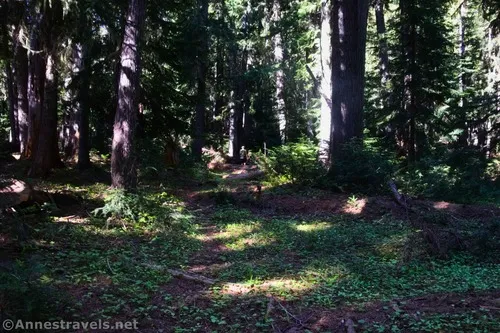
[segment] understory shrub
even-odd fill
[[[500,198],[500,181],[498,177],[498,158],[488,160],[480,150],[470,149],[455,150],[439,150],[427,158],[420,160],[414,167],[404,169],[397,174],[397,178],[404,192],[412,195],[421,197],[462,202],[481,201],[497,202]]]
[[[396,167],[393,157],[378,146],[376,141],[370,140],[363,142],[356,139],[342,146],[342,158],[333,161],[330,175],[335,184],[340,188],[352,191],[366,193],[371,193],[380,191],[386,188],[387,181],[392,177]]]
[[[257,163],[261,169],[265,171],[272,182],[279,183],[289,183],[303,185],[314,184],[325,172],[318,160],[318,146],[309,140],[304,139],[295,143],[290,143],[277,147],[268,150],[267,156],[261,153],[255,154]]]
[[[139,228],[154,229],[170,229],[175,225],[182,228],[188,224],[178,225],[180,224],[175,222],[183,222],[188,216],[183,214],[176,206],[176,199],[164,192],[160,193],[129,193],[119,189],[114,189],[107,192],[104,200],[105,204],[103,207],[95,209],[93,213],[95,217],[100,217],[107,218],[107,227],[110,222],[117,221],[131,225]]]
[[[60,310],[65,308],[67,295],[63,295],[47,283],[46,270],[43,266],[37,263],[32,260],[28,261],[17,260],[16,262],[10,263],[3,263],[0,267],[0,299],[2,304],[0,314],[0,320],[28,318],[35,320],[48,320],[51,313],[56,313]]]

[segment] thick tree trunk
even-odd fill
[[[10,142],[12,147],[12,151],[18,151],[20,147],[19,144],[19,133],[17,104],[17,92],[15,78],[15,74],[13,69],[9,61],[8,61],[5,68],[6,74],[6,80],[8,100],[9,110],[10,136]]]
[[[333,0],[332,19],[332,157],[341,157],[342,153],[341,146],[354,138],[362,138],[363,130],[363,109],[364,99],[366,34],[368,10],[368,0]]]
[[[26,143],[22,152],[24,158],[31,158],[36,154],[37,142],[39,135],[41,117],[44,100],[45,69],[46,65],[41,53],[30,53],[29,62],[27,99],[28,101],[28,110],[26,122],[22,120],[22,114],[20,105],[19,107],[19,117],[20,135],[23,136],[23,125],[26,129]],[[35,32],[31,37],[30,46],[32,50],[40,50],[41,48],[40,38]],[[21,96],[21,89],[18,88],[19,96]],[[21,105],[21,97],[19,97],[19,102]],[[37,24],[33,29],[37,29]]]
[[[121,65],[118,90],[118,102],[113,130],[112,155],[111,161],[112,181],[113,188],[120,188],[128,190],[136,188],[137,182],[137,171],[135,151],[135,133],[137,124],[140,84],[140,55],[139,48],[142,26],[145,19],[145,0],[129,0],[129,6],[121,50]]]
[[[47,176],[51,169],[62,166],[62,164],[59,153],[57,127],[58,84],[58,76],[56,60],[56,52],[47,54],[44,94],[44,102],[40,124],[39,135],[31,168],[28,174],[32,177],[43,177]]]
[[[85,45],[76,42],[73,46],[73,57],[71,67],[71,77],[68,83],[67,91],[68,91],[66,104],[67,108],[61,135],[64,157],[69,160],[78,161],[78,166],[83,169],[89,165],[88,128],[88,101],[89,79],[88,68],[85,67],[86,57]]]
[[[202,153],[202,149],[204,145],[205,127],[206,90],[207,58],[208,60],[208,37],[207,32],[208,10],[208,0],[199,0],[198,4],[200,12],[199,15],[199,27],[200,31],[199,38],[200,43],[197,56],[197,99],[195,113],[193,150],[193,154],[196,159],[201,159]]]
[[[230,112],[229,121],[229,148],[228,155],[232,158],[232,162],[240,162],[240,150],[242,146],[244,137],[244,131],[243,127],[244,123],[245,103],[247,94],[246,89],[246,84],[244,75],[247,69],[248,55],[248,50],[246,45],[243,50],[239,51],[237,43],[233,42],[230,46],[230,72],[232,88],[230,95],[228,108]],[[248,36],[248,23],[251,7],[250,2],[247,2],[247,6],[242,18],[243,33],[246,39]]]
[[[66,91],[64,104],[66,105],[61,134],[61,142],[63,155],[66,160],[76,161],[78,152],[78,147],[80,131],[78,118],[80,114],[79,101],[77,97],[79,88],[78,82],[80,73],[82,69],[82,54],[81,45],[75,43],[72,48],[72,57],[70,67],[70,75],[65,79]]]
[[[325,167],[329,167],[330,162],[331,136],[332,130],[331,126],[332,104],[332,85],[331,81],[332,77],[331,60],[332,49],[331,48],[331,0],[322,0],[321,19],[320,50],[320,71],[321,81],[320,85],[321,103],[320,125],[319,134],[319,160]]]
[[[229,148],[228,155],[232,158],[233,162],[239,162],[239,153],[242,142],[242,136],[243,114],[244,110],[243,103],[243,93],[242,89],[245,85],[242,83],[243,77],[243,69],[241,65],[238,61],[238,57],[237,44],[231,46],[231,65],[232,87],[230,94],[228,107],[230,112],[229,121]]]
[[[18,134],[19,150],[24,157],[29,157],[29,154],[27,154],[30,128],[29,127],[29,115],[28,92],[29,76],[28,57],[27,50],[20,45],[19,36],[17,36],[15,41],[14,58],[14,62],[17,97],[17,124]]]
[[[278,68],[275,75],[276,89],[275,95],[276,101],[276,113],[278,117],[279,131],[282,145],[287,141],[287,130],[286,107],[284,97],[285,78],[283,68],[283,60],[284,56],[282,38],[279,26],[278,31],[273,35],[274,60]],[[275,28],[279,25],[281,18],[281,7],[280,0],[274,0],[273,5],[273,14],[272,18]]]

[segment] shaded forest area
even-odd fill
[[[115,0],[0,0],[0,283],[0,321],[137,321],[141,332],[494,332],[500,314],[500,5],[497,0]]]

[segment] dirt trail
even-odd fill
[[[333,310],[321,308],[303,308],[300,302],[280,303],[280,307],[275,305],[269,315],[275,319],[275,328],[282,332],[304,332],[308,330],[316,332],[324,331],[345,332],[347,328],[345,323],[348,318],[356,323],[360,320],[368,322],[384,322],[396,313],[403,312],[415,318],[422,315],[435,314],[453,314],[487,309],[494,316],[500,315],[500,290],[485,292],[474,292],[425,295],[421,297],[406,299],[398,299],[387,302],[375,302],[355,307],[343,307]],[[403,218],[407,217],[407,212],[389,197],[379,196],[353,199],[347,195],[315,190],[315,194],[271,191],[263,187],[261,202],[248,200],[249,194],[254,193],[257,183],[252,176],[261,174],[255,167],[242,166],[238,167],[227,167],[227,172],[223,179],[223,185],[234,198],[238,207],[246,208],[256,215],[289,216],[331,215],[346,214],[368,219],[379,219],[388,214]],[[193,256],[185,270],[190,273],[203,275],[215,280],[227,264],[222,257],[228,249],[217,237],[220,231],[208,218],[216,203],[208,194],[194,190],[183,193],[189,206],[198,212],[204,222],[202,232],[203,248]],[[455,204],[446,202],[435,202],[423,200],[416,200],[411,203],[419,209],[430,212],[443,212],[456,219],[471,218],[481,221],[495,219],[500,216],[500,209],[493,206]],[[193,281],[174,278],[165,290],[178,297],[186,304],[195,304],[202,307],[210,303],[210,287]],[[295,318],[290,321],[292,313]]]

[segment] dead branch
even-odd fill
[[[165,271],[172,275],[172,276],[180,278],[201,283],[208,285],[214,285],[216,282],[216,280],[212,279],[199,275],[187,273],[180,270],[172,269],[167,268],[159,265],[149,264],[144,264],[144,266],[155,270]]]
[[[409,207],[404,196],[399,192],[395,183],[392,179],[388,183],[390,189],[396,202],[400,205],[406,209],[410,208]]]
[[[267,320],[269,317],[274,308],[275,300],[274,298],[270,297],[266,312],[265,319]]]
[[[345,324],[347,328],[347,333],[356,333],[354,328],[354,324],[353,320],[349,318],[349,319],[346,320]]]

